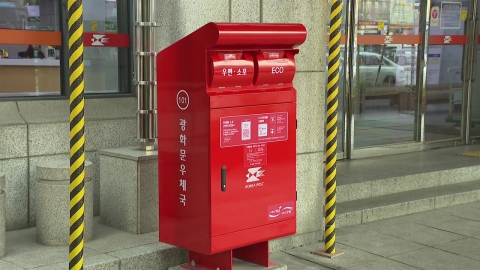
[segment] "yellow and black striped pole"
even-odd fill
[[[330,23],[330,37],[329,46],[328,69],[327,109],[326,138],[326,161],[325,196],[326,200],[325,205],[325,250],[314,252],[315,254],[331,258],[343,254],[336,251],[335,244],[336,239],[335,234],[336,198],[336,169],[337,157],[336,153],[337,149],[337,127],[338,115],[337,111],[338,107],[339,77],[341,35],[342,13],[342,0],[332,0]]]
[[[85,142],[84,129],[84,62],[83,55],[84,51],[83,42],[83,7],[82,0],[68,0],[68,17],[69,51],[70,91],[70,230],[69,253],[69,270],[83,270],[84,256],[83,252],[84,246],[84,197],[85,159],[84,146]]]

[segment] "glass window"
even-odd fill
[[[365,53],[361,53],[359,57],[360,65],[363,66],[376,66],[380,65],[380,59],[379,57],[375,55],[370,55]]]
[[[61,40],[60,29],[59,0],[12,0],[7,2],[0,2],[0,96],[24,95],[57,95],[61,93],[60,80],[60,49]]]
[[[66,5],[61,4],[66,1],[54,0],[13,0],[6,2],[0,1],[0,97],[17,96],[68,95],[69,91],[68,46],[66,46],[68,29],[66,17],[68,13]],[[84,57],[84,68],[85,90],[86,94],[127,92],[131,90],[130,51],[127,45],[129,41],[129,23],[131,10],[127,10],[127,1],[118,1],[117,7],[117,0],[83,0],[83,13],[85,38]],[[100,36],[105,38],[98,38],[107,42],[99,45],[92,39]],[[118,8],[120,16],[124,17],[118,26],[117,13]]]
[[[119,48],[111,47],[85,47],[84,51],[85,69],[85,93],[98,93],[119,92],[119,59],[118,61]],[[94,0],[83,0],[84,14],[84,32],[118,34],[117,21],[117,0],[106,0],[102,1]]]

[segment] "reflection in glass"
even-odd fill
[[[85,47],[84,53],[85,65],[85,91],[90,93],[97,92],[119,92],[118,48],[102,47]],[[96,0],[83,0],[84,12],[84,27],[86,32],[114,33],[118,33],[117,24],[117,0],[100,1]]]
[[[345,91],[344,87],[346,87],[345,79],[346,75],[344,72],[346,72],[344,57],[346,52],[346,45],[342,44],[340,47],[341,52],[340,53],[339,81],[338,102],[338,106],[337,113],[338,111],[337,134],[337,152],[344,152],[344,146],[343,142],[344,138],[344,99]],[[347,20],[347,0],[343,0],[343,5],[344,7],[342,11],[343,17],[341,29],[342,35],[346,34],[348,18]],[[329,47],[327,44],[326,51],[326,70],[328,70]],[[328,72],[326,72],[326,80],[325,78],[326,86],[326,90],[328,87]],[[330,31],[329,24],[330,21],[328,19],[327,28],[327,34]]]
[[[414,141],[415,108],[416,88],[417,54],[418,46],[407,44],[362,44],[354,48],[355,61],[354,66],[356,75],[354,80],[353,95],[355,122],[354,133],[354,148],[361,148],[388,144],[409,142]],[[418,3],[394,0],[377,1],[369,0],[359,2],[357,33],[359,37],[368,35],[379,36],[396,35],[418,35],[419,20]],[[402,9],[402,18],[392,15]]]
[[[0,29],[31,30],[54,31],[59,31],[59,1],[57,0],[47,1],[43,0],[13,0],[9,1],[0,2]]]
[[[464,86],[462,79],[463,45],[430,45],[428,52],[427,81],[426,100],[425,127],[425,141],[433,141],[460,138],[461,132],[462,107],[463,99],[462,95]],[[457,24],[457,29],[446,29],[436,22],[430,25],[430,35],[465,35],[465,23]],[[442,3],[446,1],[432,0],[432,6],[439,9],[441,15],[442,13]],[[467,6],[463,5],[462,10],[467,11]],[[460,15],[460,9],[456,12]]]
[[[31,95],[60,95],[60,47],[43,44],[31,44],[27,45],[13,44],[0,44],[0,82],[2,86],[0,89],[0,96],[7,96],[18,95],[22,96]],[[12,0],[7,2],[0,2],[0,29],[51,31],[59,31],[59,0],[51,1],[21,0]]]
[[[470,133],[471,137],[476,138],[480,137],[480,78],[480,63],[479,59],[480,45],[477,44],[475,49],[477,58],[476,67],[474,71],[473,77],[475,80],[472,87],[472,95],[471,116],[472,121]]]

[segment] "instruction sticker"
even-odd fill
[[[272,113],[258,114],[220,117],[220,144],[221,148],[238,146],[242,146],[263,143],[283,141],[288,140],[288,112],[278,112]]]
[[[267,146],[266,142],[261,144],[247,145],[244,148],[244,166],[247,167],[263,166],[267,165]]]

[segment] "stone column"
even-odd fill
[[[69,245],[70,200],[70,164],[69,160],[56,160],[52,161],[42,162],[37,164],[36,204],[36,222],[37,242],[44,245],[53,246],[64,246]],[[93,184],[92,177],[94,172],[92,162],[85,160],[85,188],[84,205],[85,209],[84,216],[84,241],[88,241],[92,238],[93,230]]]
[[[123,148],[100,150],[98,151],[100,158],[100,220],[101,224],[135,234],[140,234],[158,231],[158,156],[157,151],[150,151],[140,150],[139,147],[127,147]]]
[[[6,208],[5,210],[6,204],[5,183],[5,176],[6,175],[1,172],[0,173],[0,257],[4,256],[5,254],[5,244],[6,222]]]

